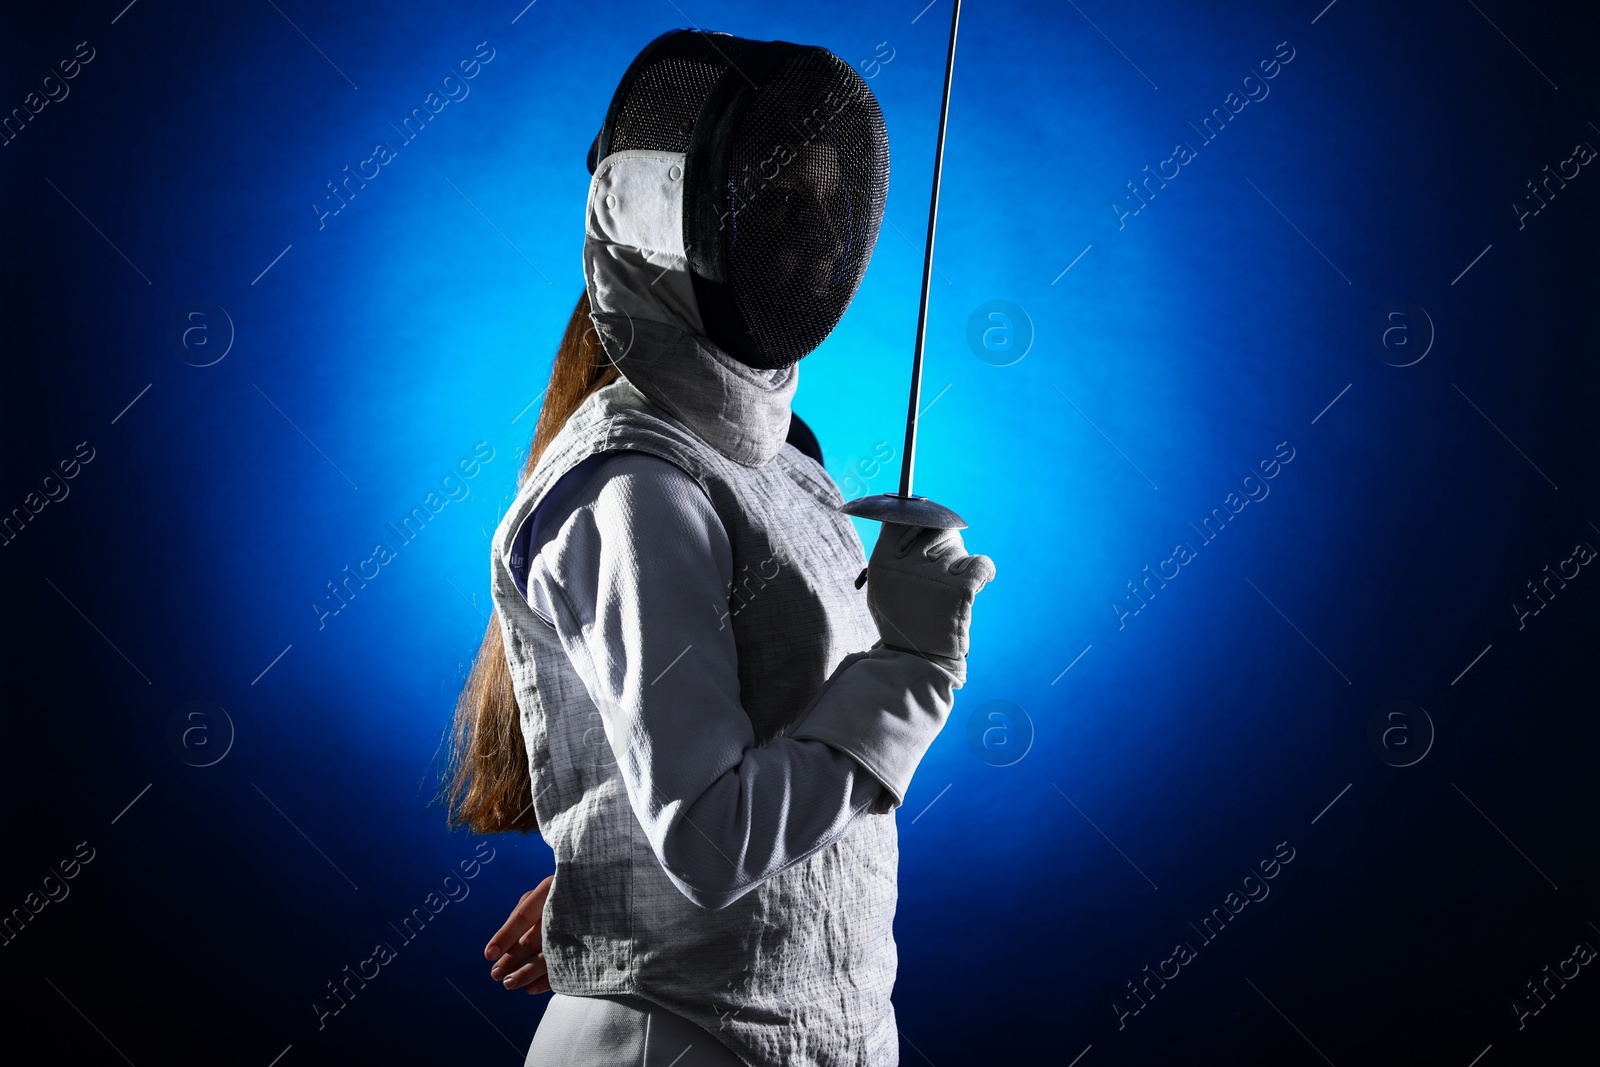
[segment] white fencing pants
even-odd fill
[[[702,1028],[665,1009],[635,996],[570,996],[554,993],[529,1049],[524,1067],[745,1067],[741,1060]]]

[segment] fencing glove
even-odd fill
[[[976,593],[997,574],[993,561],[985,555],[966,555],[960,533],[885,522],[861,579],[867,584],[868,606],[885,646],[931,658],[960,661],[968,655],[971,608]],[[959,665],[964,680],[964,664]]]
[[[822,741],[855,757],[884,787],[872,811],[885,814],[902,803],[917,766],[944,725],[954,703],[953,690],[965,684],[971,604],[975,595],[995,574],[995,564],[985,555],[967,555],[958,532],[886,523],[857,585],[868,584],[868,606],[882,638],[873,649],[846,655],[813,705],[801,718],[789,736]]]

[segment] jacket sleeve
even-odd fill
[[[636,816],[666,874],[689,899],[703,908],[723,908],[764,881],[838,839],[865,809],[884,810],[882,784],[857,759],[823,740],[778,736],[758,748],[740,696],[736,647],[726,613],[734,566],[728,536],[699,483],[666,459],[625,451],[585,475],[586,484],[564,496],[557,513],[540,516],[538,542],[530,545],[527,597],[535,612],[552,625],[597,708]]]

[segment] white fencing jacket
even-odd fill
[[[873,1067],[899,1062],[892,1004],[897,848],[894,814],[919,760],[948,714],[965,667],[881,647],[856,576],[866,561],[834,483],[816,463],[785,442],[797,368],[756,372],[700,336],[680,249],[656,247],[596,206],[669,182],[670,153],[621,153],[602,162],[592,187],[585,260],[596,329],[624,377],[586,400],[548,447],[495,534],[492,589],[521,715],[540,830],[556,854],[556,876],[545,911],[544,946],[553,989],[569,995],[630,994],[654,1002],[703,1027],[748,1064]]]
[[[535,614],[553,628],[587,691],[599,700],[601,730],[587,735],[601,760],[626,750],[631,759],[620,768],[631,804],[666,874],[691,901],[705,908],[723,908],[766,879],[825,846],[847,831],[855,814],[879,801],[884,788],[856,759],[822,741],[779,736],[754,748],[753,726],[740,701],[738,658],[731,623],[746,601],[761,595],[775,565],[759,569],[735,586],[730,542],[705,491],[682,468],[644,451],[600,453],[568,473],[544,500],[530,524],[526,557],[525,592]],[[648,537],[648,556],[617,542],[620,530]]]

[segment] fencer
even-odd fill
[[[538,829],[555,854],[555,874],[521,900],[485,950],[492,977],[510,988],[554,992],[527,1055],[527,1065],[897,1065],[899,1043],[891,997],[898,959],[892,928],[897,895],[897,807],[965,681],[972,602],[996,571],[988,556],[967,554],[959,532],[885,523],[869,560],[818,457],[805,455],[790,407],[801,361],[834,330],[858,289],[878,236],[888,184],[888,145],[881,110],[865,82],[836,55],[817,47],[682,30],[652,40],[625,71],[592,147],[583,257],[585,288],[561,343],[517,495],[492,537],[493,616],[457,708],[448,795],[452,822],[478,832]]]

